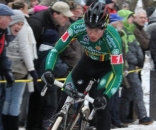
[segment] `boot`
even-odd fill
[[[9,124],[10,130],[18,130],[19,126],[19,116],[13,116],[9,115]]]
[[[153,123],[155,121],[151,118],[146,116],[146,117],[143,118],[139,120],[139,124],[148,125]]]
[[[9,127],[9,115],[6,115],[2,114],[2,119],[3,129],[6,130],[10,130]]]

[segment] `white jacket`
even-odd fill
[[[28,70],[26,71],[30,71],[34,70],[34,66],[32,54],[29,46],[29,41],[28,26],[26,22],[26,20],[22,28],[18,33],[17,37],[11,42],[7,48],[7,55],[12,61],[12,71],[16,73],[22,74],[26,74],[25,69],[24,71],[24,67]]]

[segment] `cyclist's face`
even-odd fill
[[[104,32],[104,28],[103,30],[98,28],[92,29],[88,27],[86,27],[86,30],[89,37],[90,41],[95,42],[99,40],[102,36]]]

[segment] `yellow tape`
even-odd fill
[[[33,81],[28,79],[25,79],[21,80],[15,80],[15,82],[31,82]],[[138,69],[134,70],[128,71],[128,75],[129,73],[138,72],[142,70],[143,69]],[[67,79],[65,78],[58,78],[55,80],[61,81],[65,81]],[[6,80],[0,80],[0,83],[6,83]],[[36,80],[39,82],[41,82],[41,79]]]
[[[31,82],[33,81],[28,79],[25,79],[21,80],[15,80],[15,82]],[[61,81],[65,81],[67,79],[65,78],[58,78],[55,80]],[[0,83],[6,83],[6,80],[0,80]],[[41,82],[41,79],[36,80],[39,82]]]

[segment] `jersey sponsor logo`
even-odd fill
[[[107,43],[111,49],[113,46],[114,48],[118,48],[117,47],[115,43],[113,38],[107,33],[106,38]]]
[[[122,64],[123,62],[123,58],[122,54],[118,55],[111,55],[111,64]]]
[[[69,35],[72,36],[73,36],[73,31],[70,27],[68,30]]]
[[[61,38],[63,42],[67,42],[66,41],[69,37],[69,33],[66,31]]]
[[[101,47],[99,46],[94,47],[96,48],[96,50],[100,51],[101,49]]]
[[[68,87],[70,89],[74,88],[74,86],[72,82],[68,82],[65,87],[65,90],[66,88],[68,91]]]
[[[112,52],[113,55],[118,55],[119,53],[119,49],[114,49]]]
[[[85,27],[85,24],[77,24],[72,27],[75,29],[80,29]]]
[[[88,42],[89,42],[89,38],[87,34],[83,36],[83,41]]]

